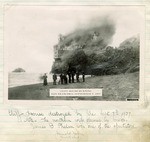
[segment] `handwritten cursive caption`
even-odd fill
[[[124,128],[132,128],[135,126],[132,124],[130,124],[129,120],[131,116],[131,112],[127,111],[119,112],[121,111],[115,110],[86,110],[82,111],[78,110],[72,110],[64,111],[56,110],[46,111],[32,110],[28,110],[22,111],[18,109],[12,109],[8,110],[9,117],[10,116],[15,118],[17,122],[22,123],[24,122],[31,123],[33,127],[31,128],[35,129],[44,128],[48,128],[46,127],[53,129],[55,128],[60,129],[70,129],[74,128],[85,129],[106,129],[113,128],[117,129]],[[42,123],[45,122],[47,123]]]

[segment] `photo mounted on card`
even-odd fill
[[[144,8],[141,6],[43,6],[24,6],[19,5],[17,6],[5,6],[4,21],[4,42],[6,66],[5,69],[5,83],[8,87],[7,88],[8,100],[63,100],[68,101],[72,100],[81,101],[139,101],[140,95],[140,77],[142,56],[140,56],[144,48],[141,43],[143,39],[144,32]]]

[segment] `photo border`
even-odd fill
[[[7,58],[8,54],[7,56],[8,51],[5,47],[5,45],[3,46],[4,52],[4,104],[17,105],[31,106],[35,105],[42,105],[44,104],[45,106],[50,105],[59,106],[63,106],[80,107],[78,108],[85,107],[89,107],[91,108],[91,106],[96,107],[102,107],[106,108],[107,106],[112,107],[110,106],[115,107],[115,106],[121,108],[127,108],[129,105],[129,108],[133,107],[133,108],[138,106],[144,103],[145,101],[145,90],[144,85],[145,77],[144,72],[145,62],[144,57],[145,59],[145,52],[144,54],[145,48],[145,41],[146,43],[145,34],[145,26],[144,28],[144,32],[141,39],[141,33],[140,36],[140,65],[139,78],[140,76],[139,85],[139,101],[135,102],[131,101],[132,102],[122,101],[92,101],[94,100],[88,101],[87,100],[81,101],[75,101],[73,100],[74,103],[72,105],[72,99],[71,101],[69,100],[64,101],[60,100],[8,100],[8,90],[7,88],[6,90],[6,85],[8,89],[8,80]],[[144,5],[96,5],[97,6],[143,6],[143,7],[146,11],[146,6]],[[46,4],[46,6],[86,6],[86,5],[82,4],[84,5],[52,5]],[[21,6],[44,6],[39,4],[38,5],[28,4],[30,3],[25,4],[21,3],[21,4]],[[95,6],[95,5],[89,4],[87,6]],[[3,30],[5,29],[5,25],[3,22],[4,27]],[[3,43],[4,41],[4,34],[3,36]],[[8,6],[8,4],[3,5],[6,6]],[[20,4],[18,4],[15,6],[19,6]],[[144,22],[146,23],[146,17]],[[14,7],[15,5],[16,4],[12,4]],[[5,13],[6,12],[2,13],[5,14]],[[4,7],[3,10],[4,12]],[[3,21],[4,23],[4,18]],[[141,42],[142,41],[144,42]],[[144,48],[141,48],[142,47]],[[90,103],[90,106],[89,105]]]

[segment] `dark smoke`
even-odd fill
[[[111,43],[112,41],[113,36],[115,33],[116,28],[115,23],[109,16],[104,16],[106,17],[95,18],[91,19],[88,23],[81,25],[78,26],[73,32],[69,34],[64,36],[64,40],[58,43],[58,45],[62,47],[62,49],[65,47],[72,47],[72,50],[69,51],[62,54],[61,58],[61,62],[56,64],[55,62],[54,64],[60,70],[68,71],[69,66],[79,66],[80,69],[84,68],[87,64],[88,60],[87,62],[88,55],[89,56],[95,52],[97,54],[107,47],[107,45]],[[74,49],[73,43],[74,45],[74,43],[81,48],[78,52],[77,49]],[[93,35],[96,34],[96,40],[93,39]]]
[[[116,24],[112,18],[108,16],[104,16],[106,17],[99,17],[91,19],[88,23],[81,25],[80,23],[79,27],[78,25],[75,31],[71,33],[66,36],[66,40],[63,42],[65,43],[69,42],[73,40],[77,40],[78,44],[83,45],[85,43],[87,43],[87,46],[84,47],[92,47],[93,45],[97,47],[102,47],[106,46],[112,42],[113,36],[115,34],[116,28]],[[91,44],[91,36],[92,36],[94,32],[95,32],[99,35],[97,41],[93,41]]]

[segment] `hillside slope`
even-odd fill
[[[119,48],[123,49],[131,47],[135,48],[139,48],[140,46],[140,36],[138,35],[136,35],[132,37],[127,39],[120,44],[119,47]]]
[[[43,84],[38,84],[32,85],[22,86],[11,88],[9,88],[8,94],[8,98],[14,100],[18,99],[19,100],[91,100],[100,101],[98,100],[105,101],[124,101],[128,98],[139,98],[139,72],[134,72],[136,73],[122,74],[118,75],[98,76],[86,78],[85,82],[75,83],[70,84],[66,85],[54,85],[51,83],[50,82],[48,86],[43,86]],[[62,96],[56,97],[50,97],[49,94],[49,89],[52,88],[68,88],[102,88],[103,92],[103,96],[101,97],[81,97],[77,96],[73,97],[60,97]]]

